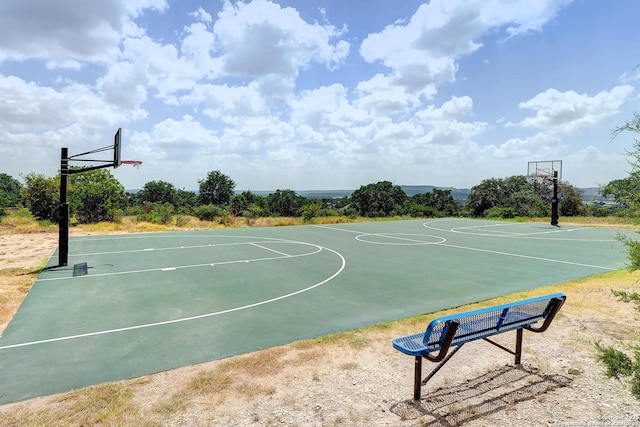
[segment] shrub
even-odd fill
[[[596,348],[598,352],[598,360],[604,364],[607,370],[606,375],[609,377],[618,379],[621,376],[629,376],[634,373],[634,364],[630,357],[624,353],[610,346],[608,347],[603,347],[598,343],[596,343]]]
[[[152,203],[150,204],[146,204],[142,206],[142,212],[137,215],[136,218],[139,221],[144,221],[156,224],[169,224],[173,219],[173,215],[174,209],[173,205],[166,203],[162,204],[158,203]]]
[[[515,209],[511,207],[494,207],[486,210],[484,215],[488,218],[498,218],[505,219],[514,218],[518,215]]]
[[[213,221],[218,217],[222,216],[223,210],[218,206],[211,204],[204,205],[197,207],[194,211],[194,215],[199,219],[205,221]]]

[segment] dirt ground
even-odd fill
[[[54,422],[69,425],[133,425],[200,426],[252,425],[261,426],[454,426],[640,426],[640,402],[630,394],[628,381],[608,378],[602,365],[596,360],[595,343],[612,344],[632,354],[632,344],[638,343],[640,314],[632,304],[622,302],[612,295],[611,289],[638,290],[640,275],[627,274],[622,278],[587,280],[536,291],[532,295],[559,291],[567,293],[567,302],[548,331],[542,334],[525,333],[522,367],[513,366],[512,356],[485,342],[468,343],[423,389],[422,400],[412,401],[413,359],[394,350],[390,342],[395,337],[419,331],[426,325],[424,320],[410,320],[322,339],[307,341],[119,382],[113,387],[128,390],[127,413],[106,419],[73,417],[82,394],[91,395],[97,388],[0,406],[0,425],[44,425]],[[20,234],[1,232],[0,237],[0,318],[0,334],[18,305],[36,274],[27,274],[41,267],[57,247],[57,233],[34,233]],[[514,336],[504,333],[497,340],[512,347]],[[435,364],[425,361],[425,373]]]

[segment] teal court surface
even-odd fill
[[[46,395],[109,381],[130,378],[230,356],[367,325],[409,317],[516,292],[623,268],[627,265],[625,247],[615,239],[616,230],[573,226],[552,227],[546,224],[443,219],[178,232],[79,237],[70,239],[69,266],[58,267],[55,253],[0,339],[0,404]],[[634,231],[621,231],[629,236],[638,236]]]

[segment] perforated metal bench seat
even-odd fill
[[[393,347],[403,353],[416,358],[414,389],[414,399],[420,399],[420,387],[426,383],[453,355],[463,344],[480,339],[483,339],[514,355],[516,364],[520,364],[522,343],[522,330],[526,329],[535,332],[543,332],[548,328],[554,317],[567,298],[562,292],[550,295],[543,296],[487,308],[463,313],[440,317],[431,321],[425,332],[408,335],[393,340]],[[516,329],[516,347],[515,352],[491,341],[488,337]],[[441,362],[425,380],[421,381],[421,363],[422,357],[434,362]],[[448,355],[450,347],[454,347],[453,351]],[[534,326],[542,321],[541,326]]]

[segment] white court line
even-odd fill
[[[251,243],[251,245],[262,249],[276,253],[282,255],[286,257],[292,257],[292,255],[269,248],[255,243]]]
[[[163,251],[188,249],[214,248],[227,246],[246,245],[250,245],[255,242],[233,242],[231,243],[208,244],[188,246],[180,246],[161,248],[152,248],[136,249],[119,251],[97,252],[90,253],[70,254],[69,257],[82,257],[100,255],[122,254],[127,253],[133,253],[155,251]],[[274,240],[275,243],[298,243],[294,241],[278,240]],[[271,241],[260,241],[257,243],[268,243]]]
[[[615,242],[615,239],[589,239],[575,238],[553,237],[549,238],[543,237],[537,237],[541,234],[545,234],[586,231],[594,229],[594,227],[583,227],[548,231],[531,233],[514,233],[510,234],[504,233],[500,234],[487,231],[485,232],[471,232],[464,229],[480,229],[484,227],[491,227],[491,224],[477,226],[440,228],[429,225],[441,222],[454,222],[457,220],[447,219],[430,220],[422,224],[425,228],[436,231],[466,235],[472,235],[496,238],[517,238],[533,240],[564,241],[589,242]]]
[[[531,259],[541,261],[586,267],[610,271],[614,271],[618,268],[614,268],[574,262],[538,257],[527,255],[523,255],[503,252],[484,249],[474,248],[455,245],[444,243],[434,243],[433,246],[443,246],[460,249],[489,253],[513,257]],[[339,228],[323,226],[317,226],[317,227],[362,234],[356,231]],[[443,230],[427,226],[428,222],[423,224],[423,227],[437,231],[451,231],[449,230]],[[489,234],[481,234],[479,235],[493,237],[505,237]],[[558,239],[561,240],[572,240],[583,241],[582,239]],[[363,233],[370,235],[379,235],[372,233]],[[433,222],[446,221],[444,220],[435,220]],[[474,233],[459,233],[462,234],[476,234]]]
[[[313,255],[319,253],[322,249],[322,247],[314,244],[304,243],[306,245],[315,247],[317,249],[311,252],[295,255],[284,254],[278,253],[282,256],[261,258],[243,259],[230,261],[212,262],[189,265],[164,267],[160,267],[149,269],[132,270],[128,271],[95,274],[70,277],[61,277],[38,279],[35,282],[41,282],[65,280],[70,280],[85,279],[99,277],[153,272],[160,271],[171,271],[181,269],[204,267],[208,267],[216,265],[221,265],[241,263],[269,261],[288,258],[293,258]]]
[[[339,231],[354,233],[364,235],[374,235],[377,233],[368,233],[360,231],[357,231],[340,228],[327,226],[321,225],[312,225],[312,227],[322,228]]]
[[[0,351],[15,348],[72,340],[82,338],[91,337],[154,327],[184,322],[212,317],[248,309],[253,308],[295,296],[309,291],[325,284],[337,277],[344,269],[346,265],[346,259],[338,252],[328,248],[317,246],[322,250],[327,250],[337,255],[341,260],[341,266],[334,274],[322,281],[309,287],[284,295],[259,302],[239,307],[195,316],[165,321],[100,331],[42,340],[4,346],[0,346]]]
[[[453,245],[444,243],[441,243],[436,246],[444,246],[459,249],[467,250],[490,253],[500,255],[522,258],[531,259],[541,261],[556,263],[586,267],[610,271],[614,271],[618,269],[616,268],[607,267],[588,264],[553,259],[538,257],[527,255],[516,254],[497,251]]]

